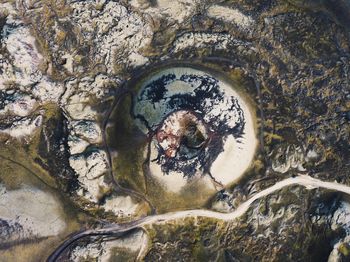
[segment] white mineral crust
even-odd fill
[[[224,151],[218,155],[217,159],[213,163],[210,170],[211,174],[215,181],[224,186],[226,186],[238,180],[245,172],[249,167],[254,157],[257,144],[254,122],[254,117],[251,112],[251,109],[245,99],[237,92],[232,87],[228,82],[219,79],[220,90],[224,92],[223,100],[212,105],[213,109],[208,112],[204,117],[204,121],[210,119],[225,120],[225,115],[221,114],[224,110],[228,110],[228,101],[233,97],[237,99],[243,113],[245,121],[244,132],[241,137],[236,139],[232,136],[224,137]],[[166,174],[162,171],[159,163],[151,160],[150,167],[151,173],[169,190],[175,192],[179,192],[193,179],[189,179],[181,173],[173,172]],[[148,124],[153,128],[167,116],[170,112],[165,98],[163,103],[159,103],[155,105],[147,100],[138,102],[135,107],[135,113],[143,115],[147,115]],[[176,67],[163,70],[146,80],[143,86],[146,86],[153,81],[157,79],[162,75],[174,74],[178,80],[183,75],[192,75],[204,76],[208,73],[200,70],[188,67]],[[180,85],[176,79],[170,84],[166,86],[166,97],[176,94],[192,94],[199,84],[191,81],[191,85],[184,83],[182,88],[178,88]],[[227,125],[233,128],[239,120],[238,112],[235,111],[230,113],[235,117],[229,119]],[[151,159],[156,159],[158,152],[156,142],[151,141]],[[209,178],[208,188],[214,187]],[[147,132],[147,130],[140,123],[140,128]],[[199,169],[195,177],[202,175]],[[204,101],[203,104],[209,103],[211,101]]]
[[[110,261],[113,256],[113,249],[123,249],[129,252],[133,253],[137,252],[141,252],[144,247],[148,242],[148,238],[146,234],[141,230],[134,233],[116,240],[104,241],[102,242],[90,243],[85,246],[77,246],[72,252],[70,259],[75,262],[78,262],[83,260],[92,259],[98,262],[105,262]]]
[[[225,22],[237,24],[236,25],[243,29],[248,29],[252,27],[254,23],[254,21],[251,17],[244,14],[240,11],[236,9],[233,9],[226,7],[218,5],[211,5],[207,11],[208,16],[214,18],[225,21]]]
[[[24,231],[22,236],[23,238],[56,236],[64,231],[66,227],[66,224],[62,216],[63,210],[58,200],[52,195],[44,191],[42,191],[36,188],[25,186],[15,190],[7,190],[4,186],[0,185],[0,219],[14,223],[15,222],[21,225]]]
[[[134,12],[128,11],[126,7],[116,2],[110,2],[106,3],[103,9],[99,10],[94,7],[98,3],[94,1],[73,2],[71,5],[73,9],[73,14],[70,18],[75,24],[79,26],[82,34],[86,41],[93,41],[98,52],[98,58],[103,59],[109,73],[113,71],[114,65],[118,63],[126,65],[137,66],[141,65],[147,62],[147,58],[142,56],[141,50],[149,45],[153,35],[151,25],[144,21],[141,16]]]
[[[154,18],[160,19],[161,18],[165,18],[170,21],[174,21],[179,24],[183,24],[187,19],[193,15],[201,1],[195,0],[158,0],[156,5],[152,6],[148,4],[142,4],[143,0],[131,0],[129,4],[136,9],[141,11],[141,12],[150,16]]]

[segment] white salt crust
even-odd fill
[[[230,135],[224,143],[224,150],[217,158],[210,170],[212,175],[216,182],[226,186],[238,180],[245,172],[249,168],[255,154],[257,143],[253,116],[247,103],[241,95],[234,90],[228,82],[218,79],[222,91],[223,89],[227,96],[232,96],[236,98],[243,112],[245,119],[245,127],[243,136],[237,140]],[[161,169],[160,164],[151,160],[150,165],[151,174],[163,184],[166,189],[175,192],[180,192],[190,182],[182,173],[170,172],[170,174],[164,174]],[[154,105],[146,102],[144,103],[138,103],[135,107],[135,112],[153,116],[148,123],[152,126],[161,121],[163,117],[169,113],[165,105],[158,103]],[[177,78],[184,74],[205,75],[209,73],[189,67],[174,67],[162,71],[154,75],[144,82],[143,87],[165,74],[171,73],[175,74]],[[169,85],[168,94],[189,93],[193,92],[195,86],[186,86],[186,88],[172,88],[173,84]],[[158,153],[156,146],[156,140],[151,143],[151,159],[156,158]],[[217,108],[217,110],[213,110],[212,115],[207,117],[222,117],[221,111],[226,108]],[[210,179],[206,179],[208,188],[213,188],[213,183]],[[139,124],[140,128],[145,132],[148,132],[143,125]],[[232,119],[232,126],[236,123],[236,119]],[[199,171],[196,177],[201,177],[202,174]]]

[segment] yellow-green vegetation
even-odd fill
[[[149,174],[147,154],[147,146],[150,138],[141,132],[136,125],[132,115],[132,98],[129,94],[114,110],[112,115],[108,121],[113,124],[107,129],[107,140],[113,156],[113,169],[115,177],[120,185],[138,192],[144,195],[156,208],[158,212],[164,212],[172,210],[179,210],[191,208],[200,208],[206,206],[211,196],[215,195],[215,190],[206,188],[206,186],[195,182],[188,184],[185,189],[178,193],[173,193],[167,190]],[[245,93],[251,93],[256,91],[254,82],[239,68],[233,68],[225,72],[224,79],[235,86],[235,90],[247,100],[252,112],[256,129],[258,125],[255,110],[256,106],[253,99]],[[129,89],[135,94],[139,91],[144,80],[164,69],[170,66],[181,66],[186,62],[180,62],[176,63],[164,63],[145,71],[142,75],[135,75],[128,85]],[[205,63],[204,65],[211,74],[222,77],[222,73],[219,73],[222,67],[215,63]],[[262,163],[261,161],[251,166],[258,172],[262,170]],[[189,65],[195,68],[199,68],[201,63],[189,63]],[[113,154],[114,150],[117,154]]]
[[[50,254],[50,250],[51,251],[59,244],[61,240],[56,238],[51,237],[47,239],[38,240],[23,244],[13,245],[5,250],[1,250],[1,262],[12,262],[14,261],[19,262],[32,262],[45,261]]]
[[[113,124],[114,125],[107,129],[107,137],[108,145],[112,151],[113,156],[113,150],[117,151],[117,155],[113,159],[113,167],[115,174],[117,180],[118,178],[119,183],[132,189],[144,191],[146,190],[145,182],[142,175],[143,155],[144,153],[142,149],[146,146],[146,139],[133,123],[133,120],[130,114],[132,99],[128,95],[114,111],[110,119]]]
[[[1,252],[1,261],[34,261],[44,261],[54,248],[66,237],[70,234],[79,230],[83,224],[92,222],[91,218],[81,211],[66,195],[62,193],[54,176],[56,174],[51,174],[45,168],[49,163],[47,158],[53,157],[50,155],[45,156],[39,153],[39,147],[42,142],[42,127],[39,127],[31,137],[24,137],[17,140],[6,136],[2,134],[1,139],[8,141],[0,146],[0,182],[8,191],[19,189],[25,186],[32,187],[52,194],[57,201],[61,203],[60,216],[66,223],[66,228],[63,233],[57,236],[40,239],[27,240],[23,243],[19,243]],[[45,111],[43,126],[47,124],[48,121],[59,117],[59,112],[56,105],[52,104],[47,104],[39,108]]]
[[[350,253],[350,247],[348,243],[342,243],[339,247],[338,249],[340,253],[346,257],[349,257]]]
[[[205,218],[187,218],[182,220],[171,221],[164,224],[148,226],[146,229],[149,237],[149,241],[148,252],[145,259],[147,261],[152,261],[159,252],[163,253],[164,255],[163,259],[169,261],[176,261],[179,259],[184,259],[187,261],[213,261],[220,251],[219,234],[224,233],[225,235],[228,228],[228,224],[224,222]]]
[[[8,143],[3,144],[0,149],[0,157],[1,159],[0,164],[3,164],[7,162],[11,162],[14,163],[13,171],[17,170],[17,166],[21,166],[22,168],[26,169],[31,173],[50,187],[57,188],[56,181],[48,173],[44,168],[37,163],[39,158],[40,160],[45,161],[38,153],[38,148],[40,140],[41,135],[41,131],[39,128],[31,138],[27,138],[23,138],[19,140],[13,139],[8,140]],[[11,181],[16,178],[5,177],[4,179],[9,179],[9,185],[11,185]],[[5,136],[4,139],[8,139]],[[29,141],[25,140],[29,139]]]
[[[112,248],[111,253],[110,261],[119,261],[132,262],[137,261],[138,252],[132,252],[127,249],[123,248],[119,248],[115,247],[116,248]]]
[[[48,174],[27,157],[20,147],[19,144],[16,149],[11,152],[5,150],[7,149],[2,147],[1,154],[5,153],[11,158],[9,159],[0,157],[0,184],[4,185],[7,190],[14,190],[22,188],[24,186],[32,187],[52,194],[61,204],[62,208],[60,212],[60,215],[66,224],[66,228],[63,233],[57,236],[40,239],[30,240],[12,246],[4,251],[1,252],[1,261],[17,261],[22,262],[33,261],[44,261],[56,246],[61,242],[62,238],[66,237],[70,234],[80,229],[81,225],[89,221],[89,217],[83,213],[65,196],[58,190],[53,187],[54,183]]]
[[[197,184],[189,187],[185,190],[177,194],[168,192],[156,181],[150,177],[147,170],[146,155],[147,139],[136,126],[130,114],[131,106],[131,98],[127,97],[119,107],[114,111],[110,121],[113,122],[113,126],[108,129],[108,144],[112,151],[117,151],[116,155],[113,159],[113,170],[118,183],[122,186],[136,191],[144,195],[156,208],[158,212],[163,212],[171,210],[178,210],[197,207],[198,208],[204,205],[208,199],[208,197],[214,193],[213,191],[206,191]]]
[[[203,207],[209,200],[210,196],[211,196],[216,192],[213,190],[205,189],[205,184],[203,185],[196,183],[191,184],[183,189],[177,193],[173,193],[167,190],[155,180],[150,177],[147,184],[147,192],[146,196],[154,205],[159,213],[163,213],[169,211],[174,211],[188,209],[194,209]]]

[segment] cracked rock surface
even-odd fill
[[[288,0],[259,1],[137,0],[126,1],[94,0],[40,0],[26,1],[16,0],[0,2],[0,256],[6,261],[28,261],[25,257],[35,257],[42,261],[69,235],[82,229],[102,227],[107,224],[131,221],[150,215],[189,209],[209,209],[222,212],[231,212],[256,193],[286,178],[302,173],[327,181],[333,181],[350,186],[350,33],[350,5],[348,1]],[[68,261],[94,260],[109,261],[114,259],[157,261],[348,261],[350,254],[350,209],[348,196],[323,189],[290,186],[254,202],[244,216],[230,223],[202,218],[191,218],[143,228],[120,238],[88,237],[69,247],[62,256]],[[177,133],[182,139],[156,138],[150,152],[158,152],[150,157],[145,149],[154,132],[161,130],[158,122],[149,127],[143,127],[132,118],[136,107],[143,113],[143,120],[156,112],[164,118],[176,108],[173,102],[151,91],[140,99],[140,87],[150,72],[158,72],[173,65],[208,68],[225,76],[248,104],[253,118],[252,127],[258,148],[252,151],[248,162],[249,168],[242,171],[236,180],[220,175],[247,158],[238,152],[231,161],[220,161],[209,177],[193,175],[199,170],[210,170],[211,158],[181,167],[177,158],[173,164],[168,158],[175,156],[174,145],[192,156],[200,153],[182,145],[198,145],[209,136],[204,131],[201,139],[182,130]],[[210,123],[226,135],[230,112],[208,110],[221,104],[215,100],[215,90],[206,93],[211,104],[199,99],[190,105],[206,121],[211,111],[221,123]],[[235,139],[246,136],[238,109],[235,116]],[[153,179],[149,174],[156,157],[161,165],[160,179]],[[180,105],[183,98],[177,92],[173,97]],[[160,148],[168,151],[168,155],[158,155]],[[177,175],[168,172],[176,169]]]

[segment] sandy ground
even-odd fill
[[[0,188],[0,219],[11,222],[15,222],[21,225],[25,234],[40,237],[55,236],[64,231],[66,227],[64,220],[61,216],[62,212],[62,208],[59,202],[51,194],[32,187],[26,186],[16,190],[8,191],[2,185]]]
[[[238,99],[238,102],[242,109],[245,117],[245,124],[244,135],[238,140],[231,136],[227,137],[224,146],[224,152],[220,154],[211,167],[211,173],[215,180],[225,186],[237,181],[245,172],[249,167],[253,159],[256,150],[257,142],[253,117],[248,104],[240,94],[235,91],[229,83],[219,79],[219,84],[228,98],[232,96]],[[169,190],[173,192],[180,192],[186,185],[188,179],[181,174],[173,172],[167,175],[163,174],[160,167],[156,162],[150,162],[151,173]],[[151,117],[149,123],[154,126],[162,121],[163,117],[171,112],[166,106],[166,102],[155,105],[147,101],[143,103],[138,103],[135,108],[135,112],[139,112]],[[173,67],[162,71],[152,76],[142,85],[145,86],[163,75],[171,73],[175,74],[178,80],[182,74],[193,74],[201,76],[206,75],[211,73],[188,67]],[[191,85],[180,81],[175,81],[167,86],[167,97],[176,94],[192,93],[199,83]],[[224,108],[217,107],[213,109],[211,115],[205,117],[223,117],[221,113]],[[152,142],[151,155],[151,159],[156,158],[157,150],[155,144]],[[209,182],[208,187],[212,189],[213,185],[211,180],[204,180]],[[235,126],[235,119],[233,119],[231,124]],[[140,127],[146,132],[145,128],[141,126]]]

